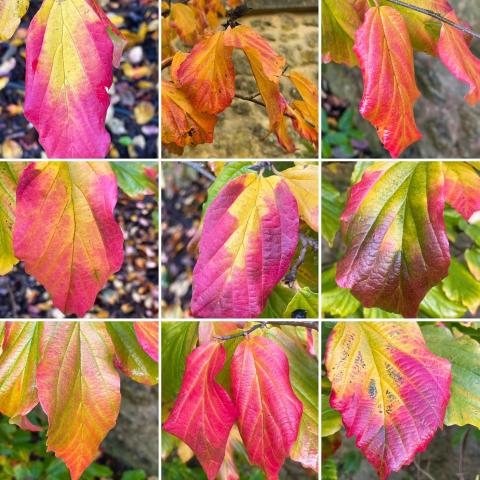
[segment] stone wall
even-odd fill
[[[213,145],[201,145],[194,148],[186,148],[183,157],[187,158],[248,158],[289,157],[293,155],[284,153],[273,134],[268,135],[269,129],[268,118],[264,108],[246,101],[234,99],[232,105],[219,115]],[[299,71],[316,83],[318,79],[318,15],[314,8],[312,11],[286,12],[275,12],[258,15],[251,15],[241,19],[241,23],[252,26],[269,41],[275,51],[285,57],[290,70]],[[247,96],[252,95],[258,91],[249,65],[241,51],[234,50],[234,59],[236,78],[236,92]],[[296,92],[287,79],[281,79],[282,92],[287,99],[292,99]]]
[[[415,53],[415,67],[418,87],[422,94],[415,106],[416,123],[424,137],[404,152],[403,157],[412,158],[451,158],[480,157],[480,106],[471,107],[463,99],[468,88],[462,84],[445,68],[440,60],[421,53]],[[356,112],[362,95],[363,83],[359,68],[351,69],[341,65],[329,64],[322,67],[323,79],[335,95],[350,102]],[[461,20],[471,24],[475,31],[480,32],[480,17],[477,2],[466,0],[449,0]],[[388,156],[379,141],[374,128],[356,113],[356,124],[366,133],[374,156],[383,157]],[[480,56],[480,40],[474,40],[472,44],[474,52]]]

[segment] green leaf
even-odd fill
[[[467,309],[462,303],[456,302],[449,299],[445,294],[440,285],[437,285],[430,290],[420,305],[420,311],[424,313],[431,318],[458,318],[463,317]]]
[[[342,418],[339,412],[331,408],[328,395],[322,394],[321,398],[322,404],[322,431],[321,433],[322,437],[326,437],[332,435],[337,432],[342,428]]]
[[[121,480],[144,480],[147,478],[146,473],[142,470],[132,470],[126,472],[122,474]]]
[[[351,316],[362,304],[350,293],[350,290],[338,287],[335,280],[336,270],[336,266],[334,266],[322,273],[322,304],[321,302],[322,313],[326,313],[334,317],[338,317],[343,318]]]
[[[480,248],[475,248],[471,249],[467,249],[464,255],[467,265],[470,271],[477,281],[480,281]]]
[[[366,169],[374,163],[373,161],[360,161],[356,162],[351,176],[350,183],[352,185],[359,182],[361,179]]]
[[[428,347],[433,353],[450,361],[452,365],[452,374],[451,395],[444,421],[445,425],[462,425],[470,424],[480,428],[480,343],[454,329],[454,334],[446,327],[426,326],[421,329]]]
[[[259,318],[283,318],[286,309],[288,304],[292,299],[296,293],[292,289],[285,286],[281,283],[278,283],[272,291],[268,298],[266,307],[260,315]]]
[[[461,218],[458,223],[459,228],[460,228],[474,241],[476,245],[480,247],[480,223],[475,223],[473,224],[469,223],[462,218]]]
[[[145,168],[155,166],[155,162],[115,161],[117,162],[111,162],[110,164],[116,176],[119,187],[130,197],[135,197],[148,192],[155,192],[157,189],[157,185],[155,181],[145,173]]]
[[[288,357],[290,370],[290,378],[293,390],[303,405],[303,413],[301,419],[299,433],[296,441],[291,450],[291,458],[309,468],[318,468],[318,360],[307,352],[306,345],[300,338],[295,327],[282,326],[281,328],[272,328],[265,335],[278,344]]]
[[[162,322],[162,397],[164,401],[169,402],[175,399],[180,389],[185,369],[186,358],[191,352],[197,343],[198,335],[198,322]]]
[[[86,475],[90,475],[94,477],[112,477],[113,473],[111,469],[104,465],[101,465],[97,463],[93,463],[93,464],[89,466],[85,472]]]
[[[337,466],[333,459],[329,457],[322,465],[322,480],[336,480],[338,479],[337,472]]]
[[[480,282],[475,279],[463,264],[454,258],[452,257],[448,275],[441,283],[442,289],[448,298],[449,299],[454,302],[459,302],[466,306],[473,315],[475,315],[480,305]]]
[[[159,369],[158,363],[153,360],[144,350],[139,343],[134,329],[133,322],[105,322],[109,334],[113,342],[118,365],[121,370],[128,376],[138,382],[150,385],[158,384]]]
[[[203,218],[207,209],[216,197],[222,188],[229,182],[235,178],[245,173],[250,172],[249,167],[253,165],[253,162],[241,161],[230,162],[225,165],[215,180],[210,186],[208,190],[208,197],[203,206],[202,217]]]
[[[318,254],[312,248],[308,248],[305,255],[303,263],[298,267],[296,279],[300,287],[309,287],[313,292],[318,292]],[[293,265],[300,251],[301,246],[301,242],[299,242],[299,246],[292,262]],[[312,230],[306,234],[312,237],[319,238]]]
[[[388,318],[403,318],[402,315],[389,312],[386,311],[380,308],[363,308],[363,318],[373,319]]]
[[[328,243],[331,248],[333,242],[340,225],[340,216],[343,210],[344,203],[341,199],[339,191],[329,182],[322,177],[321,201],[322,213],[321,223],[322,235]]]
[[[459,224],[462,219],[461,215],[455,210],[451,207],[447,205],[444,212],[444,220],[448,239],[452,243],[456,241],[459,229]]]
[[[289,303],[284,313],[284,318],[291,318],[294,311],[299,309],[307,311],[307,318],[318,318],[318,294],[313,292],[307,287],[298,290],[295,295]]]

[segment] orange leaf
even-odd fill
[[[37,375],[38,396],[49,421],[47,444],[48,449],[64,460],[71,473],[72,480],[78,480],[84,471],[96,457],[99,446],[109,431],[115,425],[120,406],[120,378],[113,365],[114,347],[103,322],[57,322],[44,324],[44,340],[42,340],[42,360],[38,366]]]
[[[285,59],[281,56],[277,55],[265,39],[248,26],[241,25],[234,28],[228,27],[225,33],[225,44],[231,47],[239,48],[243,50],[249,62],[261,95],[265,103],[269,118],[271,131],[275,133],[281,145],[287,152],[295,152],[295,146],[292,140],[288,135],[284,113],[287,109],[287,105],[286,101],[280,92],[279,83],[279,79],[285,64]]]
[[[480,60],[471,51],[463,33],[447,24],[443,23],[438,44],[438,51],[439,57],[453,75],[461,81],[469,86],[470,90],[464,99],[472,106],[480,101]],[[456,23],[461,23],[458,19],[453,11],[446,15],[446,18]]]
[[[224,45],[224,31],[205,37],[197,43],[187,58],[181,65],[178,71],[178,80],[194,108],[204,113],[215,114],[223,111],[231,104],[235,91],[235,77],[231,53],[233,49]]]
[[[393,157],[398,157],[402,151],[421,137],[414,120],[413,106],[420,93],[416,87],[413,62],[413,50],[406,25],[401,14],[391,7],[372,7],[367,11],[363,25],[356,33],[354,50],[360,61],[364,83],[364,92],[360,107],[360,113],[376,127],[379,138]]]
[[[174,83],[162,81],[162,143],[167,144],[173,144],[179,147],[213,142],[213,134],[217,119],[215,115],[211,115],[206,113],[200,113],[191,103],[183,91],[175,87]]]
[[[183,42],[187,45],[194,45],[197,39],[198,34],[196,26],[196,19],[194,10],[188,5],[180,3],[174,3],[171,7],[171,25],[177,32]]]

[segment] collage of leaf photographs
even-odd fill
[[[480,480],[480,0],[0,0],[0,480]]]

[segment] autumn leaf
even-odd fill
[[[347,247],[346,255],[339,261],[337,269],[337,282],[340,287],[352,289],[352,293],[367,307],[379,307],[390,312],[400,313],[406,317],[415,317],[420,303],[430,288],[447,276],[450,261],[449,248],[443,217],[446,195],[461,212],[471,215],[472,207],[478,200],[479,189],[475,201],[475,183],[469,175],[464,182],[456,176],[455,172],[464,170],[465,166],[459,162],[446,166],[440,162],[378,162],[365,171],[361,181],[352,187],[346,207],[341,217],[342,231]],[[465,205],[466,198],[473,198],[467,209]],[[445,167],[447,180],[445,185],[444,176]],[[456,181],[455,193],[451,191]]]
[[[350,66],[354,66],[358,65],[358,60],[353,51],[355,33],[361,25],[361,19],[351,0],[322,0],[322,61],[327,63],[332,61],[336,63],[343,63]]]
[[[475,168],[466,162],[452,162],[447,161],[443,162],[445,181],[445,188],[446,202],[454,208],[470,223],[474,223],[480,219],[480,177]]]
[[[139,383],[150,385],[154,385],[158,383],[158,363],[153,360],[145,351],[140,344],[136,335],[134,325],[137,322],[106,322],[106,327],[114,346],[115,351],[114,360],[114,365],[126,375]]]
[[[384,480],[394,471],[399,471],[403,466],[412,462],[416,454],[426,448],[438,428],[442,427],[446,409],[450,397],[451,369],[449,362],[431,353],[428,349],[417,323],[387,322],[339,322],[334,328],[328,340],[325,361],[328,377],[332,383],[330,405],[341,413],[347,436],[355,436],[357,446],[375,468],[380,478]]]
[[[371,7],[366,13],[364,22],[356,33],[354,50],[359,60],[362,72],[364,84],[364,90],[360,108],[360,114],[374,125],[381,141],[393,157],[397,157],[410,145],[421,138],[421,134],[417,129],[414,118],[413,106],[420,94],[416,86],[413,62],[413,50],[405,22],[401,14],[391,7]]]
[[[238,425],[250,462],[265,470],[267,480],[276,480],[283,464],[297,438],[303,406],[294,393],[290,384],[288,360],[281,348],[272,341],[260,336],[248,336],[237,348],[232,359],[231,370],[233,399],[239,413]]]
[[[187,45],[194,45],[197,39],[198,34],[197,27],[197,22],[194,10],[188,5],[180,3],[173,3],[171,6],[171,11],[170,15],[171,21],[171,26],[175,29],[182,41]]]
[[[134,321],[134,327],[138,340],[142,347],[149,356],[157,362],[158,362],[159,336],[159,326],[158,322],[144,321]]]
[[[235,74],[231,54],[233,48],[225,46],[224,39],[225,32],[221,31],[204,37],[196,44],[186,59],[181,65],[178,71],[178,81],[195,109],[202,113],[215,114],[223,111],[231,104],[235,91]]]
[[[60,2],[53,0],[45,0],[30,24],[27,45],[25,115],[39,133],[40,141],[49,158],[104,158],[109,150],[110,138],[104,126],[107,109],[110,103],[107,89],[112,85],[112,65],[115,59],[118,63],[123,41],[106,22],[106,15],[100,16],[96,0],[83,0]]]
[[[465,100],[472,106],[480,101],[480,60],[471,51],[463,33],[447,24],[442,22],[440,37],[438,43],[438,54],[441,60],[453,75],[471,88],[465,97]],[[455,23],[461,23],[453,11],[444,16]]]
[[[421,329],[424,338],[429,349],[435,354],[450,361],[452,366],[452,375],[451,396],[444,421],[445,425],[462,425],[470,424],[480,428],[480,344],[467,335],[463,335],[454,328],[454,335],[448,328],[435,326],[425,326]]]
[[[123,235],[112,214],[117,200],[117,181],[107,162],[39,162],[30,164],[21,176],[17,190],[16,221],[13,234],[15,255],[24,262],[26,271],[37,278],[51,294],[54,305],[68,315],[72,313],[82,316],[93,306],[97,294],[111,274],[119,270],[123,262]]]
[[[203,468],[209,480],[215,479],[224,459],[226,447],[230,431],[237,417],[237,410],[227,393],[215,380],[215,376],[219,373],[225,362],[226,355],[225,350],[219,342],[210,342],[195,349],[188,357],[181,389],[173,409],[163,427],[165,431],[181,439],[192,449]]]
[[[287,103],[280,91],[279,80],[285,65],[285,59],[274,51],[265,39],[248,26],[241,25],[234,28],[228,27],[225,33],[225,45],[242,49],[247,57],[260,93],[264,101],[269,119],[271,131],[275,133],[280,144],[287,152],[295,152],[295,146],[292,140],[288,134],[286,120],[284,114],[287,109]]]
[[[191,103],[187,96],[171,82],[162,81],[162,143],[167,144],[172,144],[182,148],[186,146],[213,142],[213,134],[217,119],[214,115],[198,112]]]
[[[0,275],[4,275],[11,271],[12,268],[18,261],[14,254],[13,249],[12,230],[15,219],[15,195],[19,177],[26,165],[24,162],[0,162]]]
[[[43,326],[43,322],[10,322],[8,334],[0,359],[0,412],[9,417],[15,423],[30,412],[38,403],[36,383],[36,374],[39,357],[39,345],[40,337]]]
[[[56,456],[63,459],[70,471],[72,480],[78,480],[84,471],[96,457],[100,443],[114,426],[120,409],[120,378],[113,365],[113,357],[114,347],[103,322],[65,322],[45,323],[44,328],[46,340],[42,340],[41,359],[37,371],[37,384],[39,400],[48,417],[49,425],[47,440],[48,451],[54,451]]]
[[[3,0],[0,4],[0,41],[7,41],[12,37],[19,25],[22,17],[26,14],[29,6],[29,0]]]
[[[396,9],[402,16],[406,23],[413,46],[417,50],[422,51],[431,55],[437,55],[438,52],[437,47],[442,23],[424,14],[399,5],[393,4],[387,0],[380,0],[380,5],[385,5]],[[447,0],[415,0],[415,6],[421,8],[432,11],[444,16],[449,13],[452,9]]]
[[[318,165],[298,165],[279,172],[279,174],[286,182],[296,199],[300,216],[313,230],[318,232]]]
[[[251,173],[235,178],[224,187],[208,208],[205,216],[199,249],[200,253],[193,274],[193,290],[191,307],[194,317],[215,318],[252,318],[258,316],[265,307],[269,294],[286,273],[296,249],[298,238],[298,212],[296,202],[285,181],[278,176],[264,177]]]

